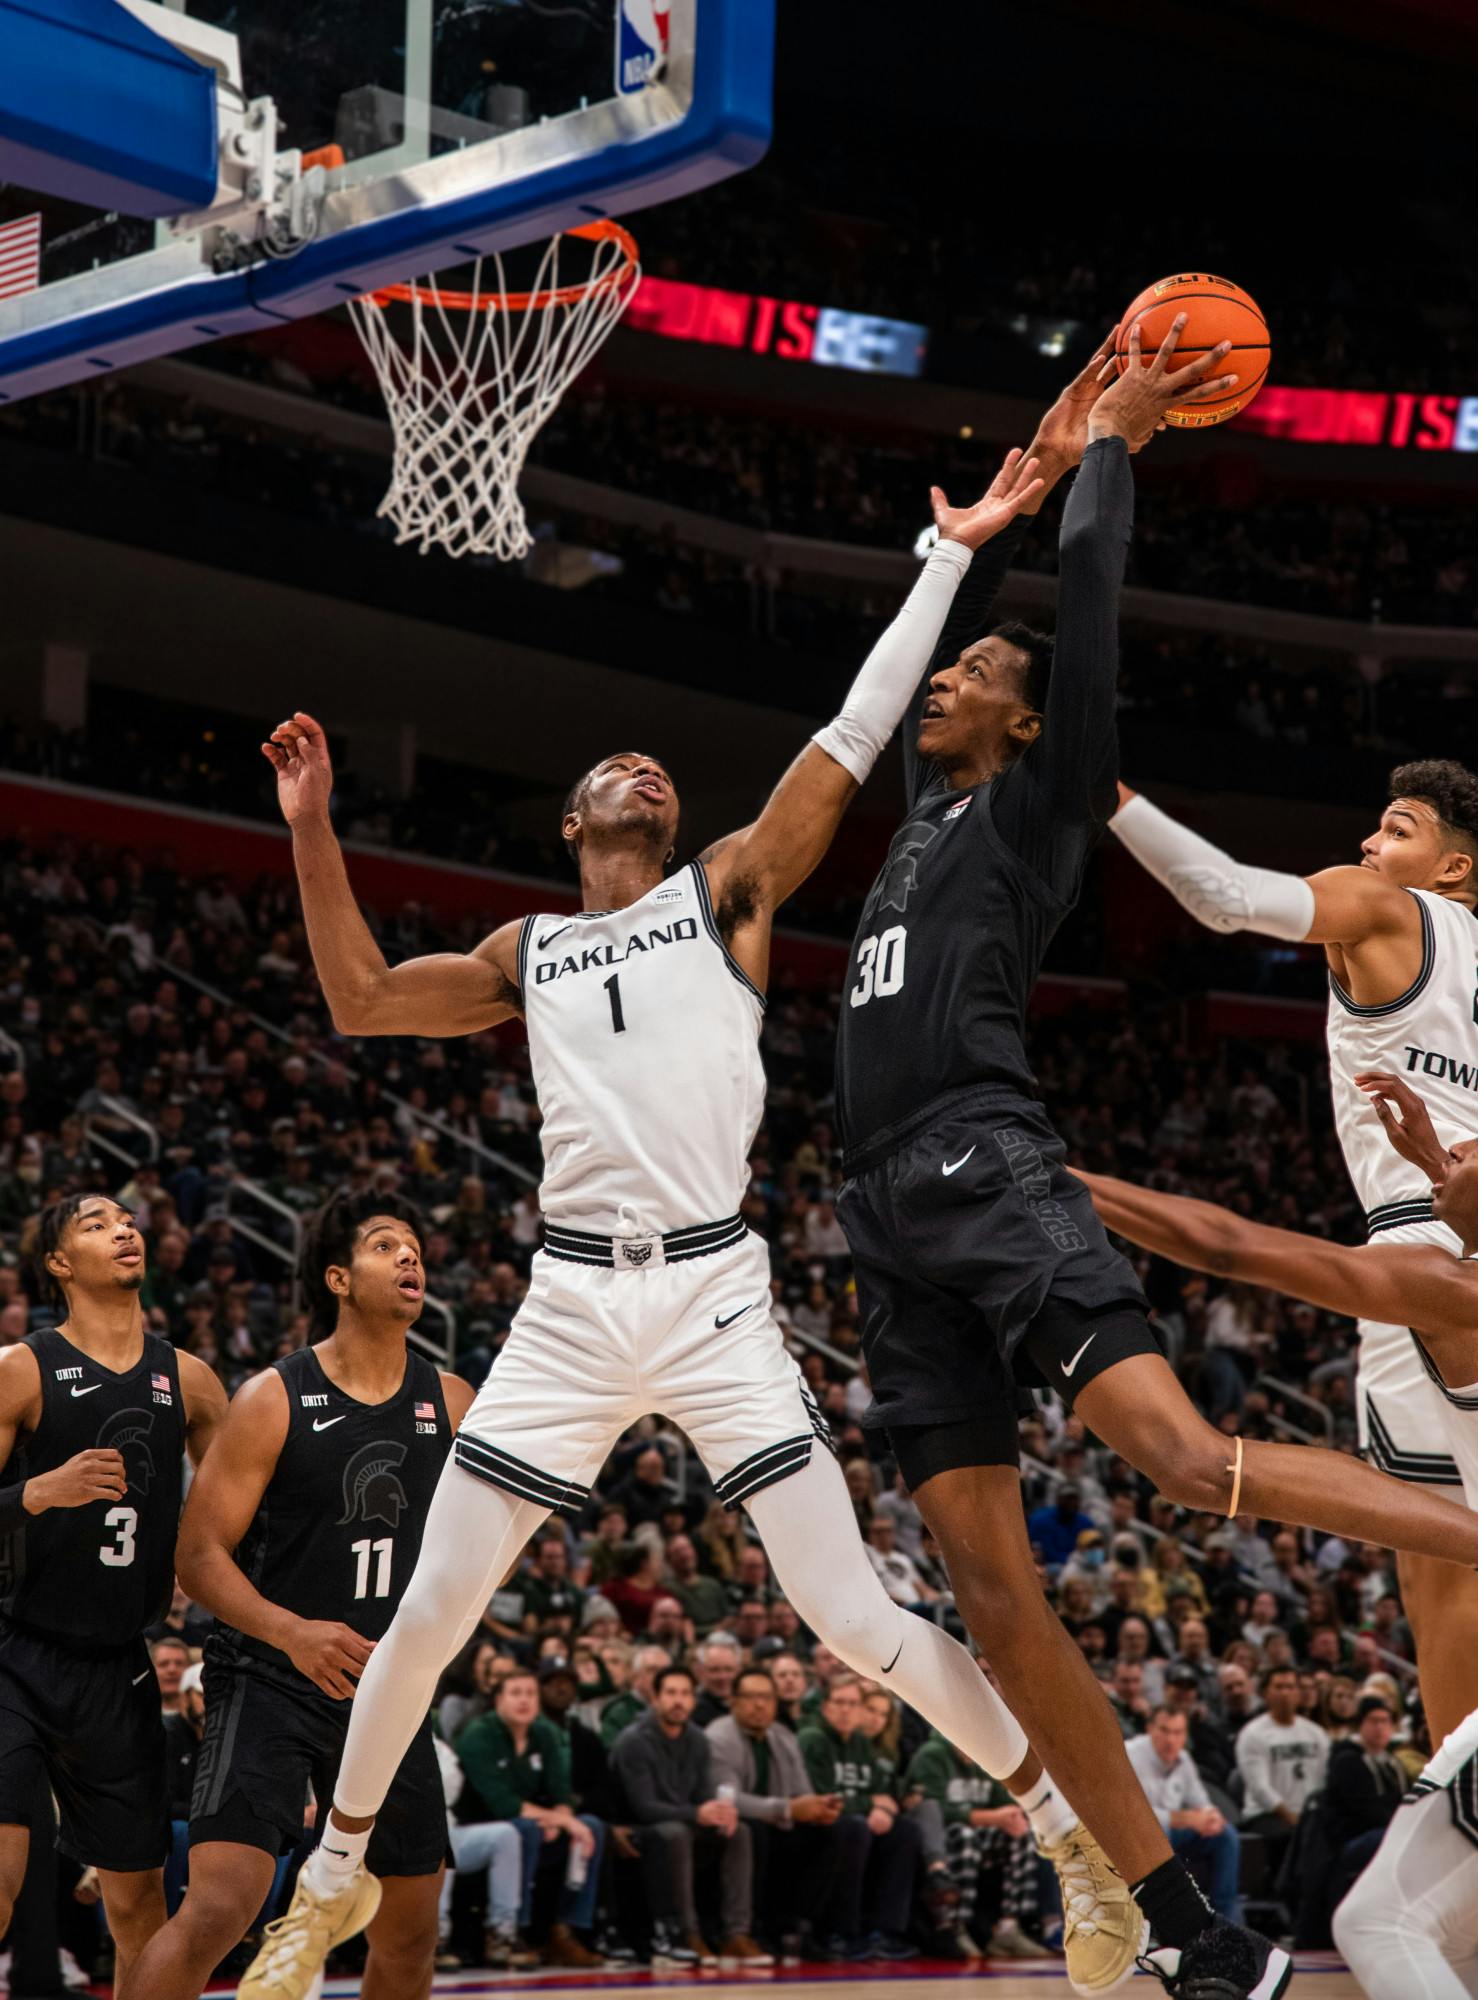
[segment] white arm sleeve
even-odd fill
[[[1220,933],[1251,930],[1298,943],[1306,939],[1315,919],[1315,893],[1304,878],[1241,864],[1199,835],[1182,826],[1141,795],[1134,796],[1109,822],[1112,831],[1141,864],[1201,923]]]
[[[937,542],[902,609],[876,643],[860,671],[838,716],[814,736],[813,741],[862,785],[907,710],[937,646],[958,587],[972,561],[972,551],[960,543],[945,538]]]

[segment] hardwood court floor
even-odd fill
[[[653,1989],[700,1988],[716,2000],[733,2000],[738,1989],[763,1989],[767,2000],[930,2000],[930,1987],[980,1984],[980,2000],[1070,2000],[1071,1988],[1057,1966],[1018,1966],[988,1961],[975,1965],[921,1961],[906,1968],[818,1967],[799,1974],[795,1969],[739,1975],[722,1973],[683,1973],[506,1975],[473,1970],[438,1976],[434,1989],[437,2000],[475,2000],[481,1996],[523,1991],[532,1996],[576,1991],[606,2000],[653,2000]],[[1361,1988],[1337,1958],[1330,1954],[1300,1955],[1288,2000],[1360,2000]],[[1163,1990],[1157,1980],[1141,1975],[1120,1991],[1134,2000],[1154,2000]],[[324,1988],[324,2000],[357,2000],[358,1982],[330,1980]],[[230,1988],[211,1988],[211,1995],[230,1993]]]

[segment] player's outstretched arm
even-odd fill
[[[437,1038],[478,1032],[520,1012],[521,999],[517,983],[517,923],[503,926],[469,954],[434,954],[389,968],[355,901],[328,811],[334,779],[324,729],[307,713],[297,712],[260,747],[277,774],[279,805],[292,832],[294,857],[310,947],[321,986],[338,1032],[357,1035],[402,1034]]]
[[[189,1595],[223,1622],[284,1652],[307,1678],[335,1699],[348,1699],[374,1645],[335,1621],[306,1621],[263,1598],[235,1560],[273,1474],[288,1431],[289,1413],[286,1388],[276,1370],[268,1370],[245,1383],[231,1402],[213,1443],[194,1479],[182,1517],[176,1557],[177,1578]]]
[[[1104,1225],[1126,1239],[1188,1268],[1265,1287],[1342,1314],[1422,1327],[1441,1337],[1460,1332],[1478,1355],[1478,1292],[1461,1263],[1446,1252],[1427,1245],[1345,1246],[1296,1232],[1256,1224],[1212,1203],[1152,1190],[1079,1169]]]
[[[1356,866],[1333,867],[1307,878],[1243,864],[1175,820],[1139,793],[1119,784],[1119,808],[1108,824],[1124,846],[1202,925],[1225,934],[1248,930],[1290,941],[1355,946],[1381,937],[1419,939],[1421,911],[1413,898],[1371,870]]]
[[[869,773],[902,717],[937,644],[957,589],[975,550],[1004,530],[1041,487],[1034,460],[1013,449],[984,497],[972,507],[953,508],[940,488],[930,490],[940,537],[906,602],[869,654],[839,715],[818,734],[788,769],[756,822],[710,848],[703,856],[716,904],[729,884],[743,883],[757,908],[771,912],[809,876],[827,851],[848,803]]]

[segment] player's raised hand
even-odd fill
[[[1091,359],[1066,386],[1042,417],[1030,449],[1045,463],[1053,459],[1064,470],[1079,463],[1087,446],[1089,416],[1100,394],[1106,366],[1111,366],[1116,328],[1101,343]]]
[[[1453,1158],[1438,1137],[1423,1098],[1402,1079],[1392,1073],[1366,1072],[1355,1075],[1354,1084],[1366,1094],[1381,1121],[1387,1137],[1396,1152],[1426,1174],[1435,1187],[1444,1183]]]
[[[36,1475],[25,1482],[22,1503],[28,1513],[36,1514],[55,1508],[75,1508],[99,1500],[119,1501],[127,1491],[125,1464],[120,1451],[110,1448],[92,1448],[82,1452],[47,1473]]]
[[[1089,441],[1112,436],[1123,436],[1131,451],[1139,450],[1162,424],[1167,411],[1222,395],[1238,381],[1235,374],[1206,378],[1231,349],[1231,342],[1222,342],[1182,368],[1173,367],[1175,349],[1188,316],[1179,313],[1156,354],[1146,362],[1141,349],[1141,326],[1137,320],[1129,330],[1127,366],[1099,395],[1088,417]]]
[[[933,516],[940,538],[957,541],[973,551],[1000,532],[1032,497],[1042,490],[1044,481],[1036,476],[1038,459],[1025,457],[1019,448],[1012,448],[983,498],[968,508],[952,508],[941,487],[930,488]]]
[[[273,731],[270,740],[260,747],[276,772],[279,805],[288,824],[304,818],[327,814],[333,788],[333,774],[325,731],[312,717],[300,710]]]
[[[340,1622],[303,1620],[298,1623],[291,1641],[285,1648],[294,1665],[324,1692],[336,1700],[352,1699],[355,1690],[354,1683],[362,1672],[375,1648],[375,1642],[363,1638]]]

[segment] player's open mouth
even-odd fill
[[[920,717],[921,724],[934,720],[944,719],[945,712],[937,702],[931,700],[925,704]]]
[[[114,1260],[126,1264],[139,1264],[142,1260],[142,1253],[136,1250],[129,1250],[116,1253]]]
[[[633,789],[641,796],[659,804],[665,802],[665,791],[659,781],[643,779],[637,782]]]
[[[418,1298],[422,1295],[423,1287],[419,1280],[412,1278],[404,1278],[398,1281],[399,1288],[409,1296]]]

